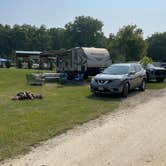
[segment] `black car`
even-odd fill
[[[162,67],[166,69],[166,63],[161,63],[160,67]]]
[[[127,97],[129,91],[133,89],[138,88],[142,91],[146,90],[145,89],[146,77],[146,72],[140,64],[134,63],[122,63],[118,64],[114,64],[107,68],[100,74],[99,74],[92,78],[90,86],[91,87],[91,91],[95,93],[118,93],[122,94],[123,97]]]
[[[146,70],[147,77],[147,81],[154,80],[154,79],[158,81],[159,82],[163,82],[166,77],[166,69],[163,67],[157,67],[152,64],[148,64]]]

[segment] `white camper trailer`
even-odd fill
[[[108,49],[100,48],[90,48],[83,47],[79,48],[75,48],[68,50],[62,54],[57,55],[57,62],[56,64],[57,68],[57,72],[64,72],[68,73],[71,77],[77,74],[84,74],[84,76],[88,76],[97,74],[98,73],[99,73],[101,68],[105,68],[111,65],[112,61],[108,51],[106,50]]]

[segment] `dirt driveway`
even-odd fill
[[[5,161],[2,165],[19,166],[90,166],[147,166],[151,165],[158,166],[166,166],[166,94],[166,90],[162,91],[147,91],[138,95],[137,92],[127,99],[122,102],[120,109],[113,113],[104,116],[98,119],[76,128],[60,136],[54,138],[46,142],[41,146],[32,150],[30,153],[17,159]]]

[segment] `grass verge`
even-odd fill
[[[162,89],[166,88],[166,80],[163,82],[149,81],[151,82],[147,83],[146,87],[148,88],[146,89]]]

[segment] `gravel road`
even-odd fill
[[[105,115],[98,119],[77,127],[60,136],[56,137],[45,142],[40,146],[34,149],[28,154],[15,159],[11,159],[2,163],[3,166],[153,166],[166,166],[166,94],[166,90],[158,91],[153,91],[147,90],[145,93],[133,92],[129,98],[122,101],[120,108],[115,112]]]

